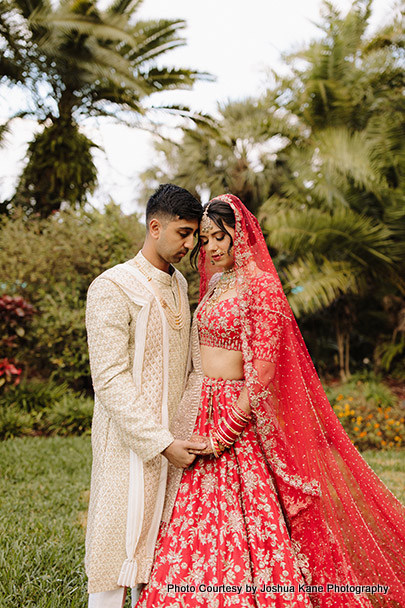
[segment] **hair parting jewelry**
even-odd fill
[[[203,233],[208,233],[211,227],[212,222],[211,221],[208,215],[208,210],[210,206],[211,203],[208,203],[204,210],[201,220],[200,227],[200,232]]]

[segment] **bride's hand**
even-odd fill
[[[191,435],[190,442],[205,443],[206,447],[205,449],[195,450],[188,448],[189,453],[197,455],[208,455],[213,454],[210,438],[206,436],[195,435]]]

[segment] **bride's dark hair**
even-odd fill
[[[207,215],[222,231],[230,237],[230,245],[228,249],[228,254],[233,246],[233,238],[225,226],[228,226],[235,230],[235,216],[231,206],[227,203],[220,200],[213,199],[211,202],[204,205],[203,210],[204,212],[208,205]],[[198,240],[190,255],[190,262],[193,267],[197,269],[197,259],[202,245],[200,237],[200,232],[198,232]]]

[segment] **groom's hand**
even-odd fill
[[[185,468],[191,465],[195,459],[195,454],[203,451],[206,447],[206,443],[200,441],[198,442],[186,441],[175,439],[162,453],[169,461],[173,465],[178,468]],[[195,453],[190,453],[190,450],[195,450]]]

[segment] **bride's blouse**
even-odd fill
[[[202,345],[227,349],[241,351],[241,327],[238,300],[237,296],[212,303],[208,299],[205,303],[197,312],[197,319],[200,343]]]
[[[252,293],[249,303],[249,308],[252,327],[252,340],[253,358],[264,361],[276,362],[282,341],[282,333],[287,315],[284,310],[283,300],[268,277],[267,272],[264,275],[255,279],[252,285]],[[200,345],[222,348],[229,350],[242,351],[242,330],[238,295],[229,298],[213,302],[209,299],[197,310],[196,314]]]

